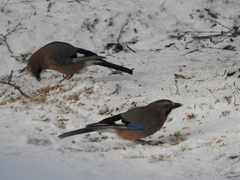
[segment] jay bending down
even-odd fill
[[[76,73],[77,73],[86,67],[92,65],[98,65],[106,67],[125,72],[132,75],[133,71],[131,69],[111,63],[104,60],[103,61],[104,57],[98,55],[90,51],[83,49],[75,47],[67,43],[61,42],[53,42],[44,46],[35,52],[29,59],[27,64],[27,68],[31,75],[35,77],[39,82],[41,79],[40,73],[45,69],[51,69],[59,72],[64,74],[65,78],[59,82],[61,82],[65,79],[69,79]],[[84,56],[78,56],[79,54]]]

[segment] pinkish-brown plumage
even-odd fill
[[[44,46],[35,52],[29,59],[27,65],[28,71],[39,81],[41,80],[40,73],[45,69],[49,69],[57,71],[64,74],[66,78],[70,78],[77,73],[86,67],[92,65],[98,65],[111,68],[122,71],[127,73],[132,74],[132,70],[119,65],[113,64],[103,60],[104,57],[98,55],[90,51],[83,49],[75,47],[67,43],[61,42],[53,42]],[[78,56],[80,54],[83,56]]]
[[[153,134],[157,131],[162,127],[171,111],[176,108],[182,106],[182,104],[173,102],[169,100],[158,100],[148,105],[143,107],[139,107],[131,109],[125,112],[105,119],[97,123],[87,125],[86,128],[76,130],[65,133],[59,136],[60,138],[64,138],[75,135],[94,131],[107,132],[112,132],[121,138],[127,140],[139,142],[143,144],[147,143],[138,139],[144,138],[149,136]],[[120,123],[114,123],[118,121]]]

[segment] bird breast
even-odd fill
[[[137,130],[121,129],[114,129],[116,135],[123,139],[128,140],[134,140],[147,137],[153,134],[161,128],[163,124],[158,122],[156,122],[146,128],[141,130]]]

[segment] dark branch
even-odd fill
[[[13,70],[11,70],[10,74],[7,80],[8,81],[0,80],[0,83],[8,85],[14,87],[14,89],[18,90],[22,96],[26,97],[27,98],[32,98],[26,94],[22,91],[20,87],[12,83],[11,84],[12,78]]]
[[[1,11],[2,13],[4,10],[4,9],[8,3],[10,1],[8,0],[7,1],[2,8]]]
[[[9,35],[14,32],[19,30],[24,29],[22,27],[18,28],[19,25],[20,27],[21,22],[28,16],[25,16],[25,17],[21,19],[17,25],[10,31],[6,34],[5,35],[1,34],[0,35],[2,38],[2,39],[5,43],[10,53],[13,54],[13,52],[10,47],[7,41],[7,39],[8,35]]]
[[[128,24],[128,20],[127,18],[126,22],[122,27],[119,33],[119,35],[117,39],[116,38],[117,43],[119,43],[123,30],[123,28]]]

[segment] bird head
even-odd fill
[[[41,77],[40,74],[42,70],[42,69],[39,65],[35,63],[31,63],[29,59],[27,67],[29,73],[33,76],[39,81],[41,81]]]
[[[177,103],[170,101],[172,100],[162,99],[164,100],[159,100],[154,102],[148,105],[151,106],[152,106],[158,109],[159,108],[164,110],[165,112],[165,116],[168,116],[172,110],[173,109],[183,106],[182,105],[181,103]]]

